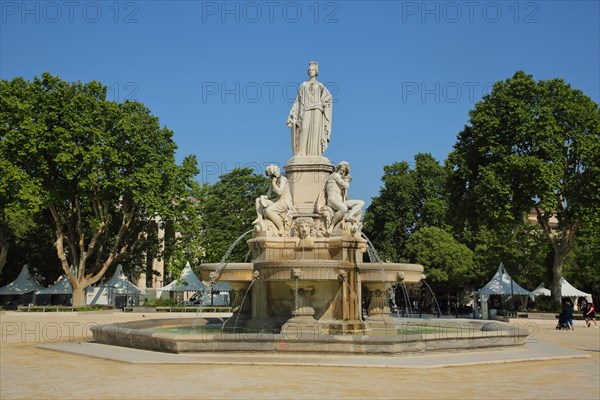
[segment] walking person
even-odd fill
[[[567,299],[563,304],[562,310],[563,318],[566,324],[566,329],[574,330],[573,321],[573,313],[574,309],[573,305],[569,299]]]
[[[584,300],[582,303],[582,312],[585,319],[586,326],[590,328],[590,321],[593,321],[595,328],[599,328],[598,327],[595,317],[595,309],[593,303],[588,303]]]

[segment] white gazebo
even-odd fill
[[[574,287],[563,277],[561,277],[561,297],[567,297],[571,299],[573,305],[577,306],[577,298],[583,297],[589,302],[593,302],[591,294],[582,291]],[[531,292],[536,296],[551,296],[551,291],[545,288],[543,283]]]
[[[561,297],[569,297],[573,300],[579,297],[585,297],[588,302],[592,303],[592,295],[579,290],[574,287],[563,277],[561,277]]]
[[[65,305],[71,305],[72,303],[71,298],[73,291],[71,283],[66,275],[61,275],[56,282],[52,285],[46,288],[41,289],[36,291],[37,297],[38,302],[43,301],[40,297],[46,295],[46,296],[59,296],[59,303]],[[52,301],[51,297],[50,298],[49,304],[57,304]]]
[[[26,263],[22,268],[20,273],[16,279],[7,285],[0,287],[0,295],[11,296],[28,294],[33,292],[33,297],[32,302],[35,303],[35,296],[37,290],[44,289],[30,273],[29,271],[29,267]]]
[[[544,283],[542,283],[537,287],[531,292],[534,297],[545,296],[551,296],[551,291],[548,289],[544,287]]]
[[[523,302],[526,303],[528,297],[533,299],[533,296],[531,292],[523,288],[516,282],[512,278],[505,269],[502,262],[494,276],[485,286],[474,293],[479,299],[481,303],[481,315],[483,319],[488,319],[488,300],[491,295],[504,295],[511,296],[511,301],[514,302],[514,296],[523,296]],[[477,300],[476,298],[473,304],[476,304]]]
[[[167,285],[163,287],[157,289],[156,294],[156,298],[160,298],[163,291],[172,292],[195,292],[207,290],[207,286],[195,275],[188,261],[186,265],[182,271],[179,279],[174,280]]]
[[[72,286],[65,274],[58,278],[58,279],[54,284],[46,288],[43,288],[36,291],[37,295],[72,295],[73,291]]]
[[[123,268],[120,263],[117,267],[115,272],[109,280],[95,288],[89,289],[87,293],[87,305],[107,305],[118,306],[117,301],[117,297],[125,296],[124,300],[128,305],[139,304],[139,295],[144,291],[128,280],[123,272]]]

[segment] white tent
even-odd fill
[[[190,265],[188,261],[186,265],[182,271],[180,278],[171,282],[167,285],[161,288],[157,288],[156,297],[157,299],[161,297],[163,291],[174,292],[192,292],[203,291],[207,289],[207,287],[202,281],[197,278]]]
[[[212,290],[215,291],[228,291],[232,290],[232,289],[231,285],[227,282],[223,281],[215,281],[212,285]],[[206,285],[210,287],[210,284],[208,284]]]
[[[523,288],[515,282],[505,269],[502,263],[501,263],[494,277],[482,288],[474,293],[478,297],[481,304],[481,315],[483,319],[488,319],[488,300],[491,295],[504,295],[521,296],[525,297],[524,301],[526,302],[528,297],[533,300],[534,296],[531,292]],[[476,298],[474,302],[476,304]]]
[[[109,305],[118,306],[116,299],[117,296],[126,296],[126,302],[129,304],[137,304],[139,301],[139,294],[144,291],[130,282],[122,271],[123,267],[119,264],[117,267],[115,272],[109,280],[95,288],[90,288],[87,292],[87,305]]]
[[[543,296],[551,296],[551,292],[550,290],[545,288],[543,283],[542,283],[537,287],[531,292],[534,297]]]
[[[0,295],[21,295],[39,290],[44,289],[30,273],[28,265],[24,265],[20,273],[16,279],[12,282],[7,285],[0,288]]]
[[[230,297],[228,292],[232,290],[231,286],[228,282],[222,281],[217,281],[210,283],[206,283],[209,290],[202,298],[202,304],[209,305],[223,306],[230,304]]]
[[[43,288],[36,291],[37,295],[46,295],[44,294],[51,295],[55,294],[68,295],[73,293],[72,286],[68,279],[65,275],[62,275],[54,284],[46,288]]]
[[[567,281],[561,276],[561,296],[564,297],[574,298],[583,297],[589,302],[592,302],[592,298],[591,294],[581,291],[575,288]],[[545,288],[543,283],[531,292],[535,296],[551,296],[551,291]],[[572,303],[575,304],[575,302]]]
[[[490,295],[526,295],[533,299],[533,296],[531,292],[523,288],[515,282],[505,269],[502,263],[501,263],[495,275],[484,287],[475,293],[483,297],[487,300]]]
[[[592,298],[591,294],[581,291],[575,288],[567,281],[561,276],[561,296],[564,297],[576,298],[579,297],[585,297],[588,302],[592,303]],[[572,303],[575,304],[575,302]]]
[[[163,290],[164,291],[186,292],[191,291],[203,291],[208,287],[200,280],[196,276],[188,262],[185,267],[182,271],[180,278],[171,282],[167,285],[163,287],[157,289],[157,298],[159,298]]]
[[[127,279],[127,278],[123,272],[123,268],[121,264],[119,264],[116,269],[112,277],[106,282],[98,287],[102,287],[109,288],[113,293],[118,294],[140,294],[142,290]]]

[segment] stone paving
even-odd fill
[[[33,398],[104,398],[108,399],[221,398],[343,399],[482,398],[496,398],[593,399],[600,398],[600,329],[584,328],[581,322],[575,331],[555,331],[555,321],[538,321],[516,320],[509,324],[528,328],[532,333],[525,348],[517,349],[395,357],[235,354],[165,354],[89,343],[89,326],[152,317],[180,317],[180,314],[152,315],[120,313],[5,313],[0,313],[1,334],[0,351],[0,399]]]

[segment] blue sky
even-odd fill
[[[335,163],[344,159],[351,164],[353,178],[350,197],[369,200],[378,193],[384,165],[403,160],[411,161],[417,152],[429,152],[442,162],[455,144],[456,136],[468,120],[468,112],[495,81],[506,79],[521,69],[539,79],[561,77],[599,103],[600,97],[600,6],[598,1],[260,1],[229,2],[215,1],[50,1],[28,2],[1,0],[0,77],[5,80],[20,76],[30,79],[47,71],[69,81],[97,80],[109,87],[109,98],[121,101],[130,97],[144,102],[164,125],[175,131],[179,159],[190,153],[196,154],[202,170],[197,179],[214,183],[218,175],[239,166],[249,166],[261,173],[269,162],[283,166],[291,155],[288,128],[284,125],[298,84],[307,79],[307,62],[313,60],[319,61],[320,81],[327,84],[334,97],[331,145],[325,155]]]

